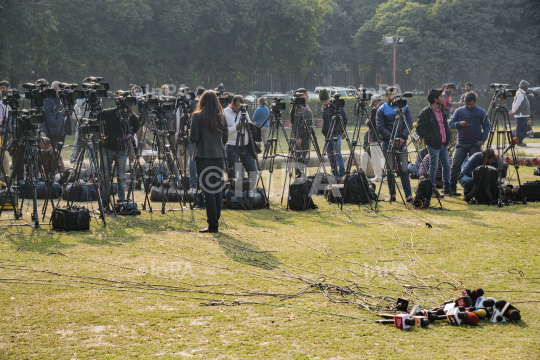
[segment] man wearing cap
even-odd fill
[[[303,117],[297,119],[295,106],[292,106],[290,112],[290,118],[294,136],[296,140],[295,152],[297,157],[300,162],[307,165],[310,160],[310,132],[316,140],[316,134],[312,131],[313,127],[313,115],[311,110],[308,105],[308,94],[307,89],[301,88],[295,91],[295,94],[305,99],[305,104],[300,106],[299,110],[302,116]],[[297,175],[299,175],[299,169],[297,169]]]
[[[366,124],[368,128],[368,141],[370,148],[370,153],[373,167],[375,175],[375,178],[371,179],[372,182],[383,182],[383,175],[384,157],[379,142],[379,136],[377,132],[377,126],[376,122],[377,118],[377,111],[383,104],[381,96],[382,95],[376,94],[372,96],[370,106],[372,107],[371,111],[370,118],[366,120]]]
[[[329,104],[330,95],[326,89],[319,90],[319,100],[321,101],[322,107],[321,111],[322,113],[323,123],[322,132],[328,142],[327,151],[333,174],[336,177],[345,175],[346,171],[344,161],[341,152],[341,145],[343,136],[346,130],[347,121],[348,121],[343,107],[340,108],[342,119],[334,124],[332,124],[333,112],[332,108]],[[334,143],[336,148],[334,151]]]
[[[522,80],[519,85],[519,89],[516,94],[512,107],[512,109],[509,113],[509,115],[513,115],[516,119],[516,136],[519,140],[517,146],[524,147],[527,145],[523,141],[525,137],[530,116],[530,104],[528,99],[526,95],[529,85],[528,81]]]

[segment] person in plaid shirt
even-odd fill
[[[482,146],[488,137],[490,126],[490,122],[486,115],[486,111],[476,105],[477,95],[472,92],[468,92],[465,98],[465,105],[456,110],[449,124],[450,129],[457,129],[458,133],[458,142],[454,154],[450,179],[452,191],[456,192],[458,177],[460,173],[462,165],[467,155],[470,157],[474,154],[482,151]]]

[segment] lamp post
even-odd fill
[[[402,36],[397,36],[394,42],[393,37],[385,37],[385,41],[386,45],[391,46],[393,46],[393,84],[395,87],[396,83],[396,46],[398,45],[402,45],[404,41],[404,37]]]

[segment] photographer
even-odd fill
[[[383,169],[385,161],[383,153],[378,141],[378,135],[376,121],[377,112],[379,108],[383,105],[380,94],[376,94],[372,96],[370,106],[372,107],[370,115],[370,118],[366,120],[366,124],[368,128],[368,142],[369,146],[370,154],[375,175],[375,178],[371,179],[372,182],[382,182],[384,178]]]
[[[458,176],[461,170],[462,165],[467,155],[471,156],[476,153],[481,151],[483,144],[488,138],[490,127],[490,122],[486,115],[486,111],[476,105],[476,101],[477,97],[475,93],[468,93],[465,98],[465,106],[456,110],[449,124],[450,129],[457,129],[457,133],[458,142],[455,148],[450,178],[452,192],[458,197],[457,184]]]
[[[240,122],[241,116],[239,107],[244,104],[244,97],[237,95],[232,98],[232,101],[228,107],[223,111],[228,129],[228,141],[226,147],[228,174],[229,179],[235,178],[235,155],[241,156],[240,161],[247,172],[250,179],[254,176],[256,179],[257,171],[255,156],[251,148],[253,144],[248,145],[250,142],[247,124],[246,125],[244,143],[244,152],[242,157],[241,155],[242,149],[241,150],[242,144],[237,144],[237,137],[241,129],[241,124]],[[251,122],[249,115],[246,112],[246,118],[247,122]],[[244,176],[242,170],[242,178]]]
[[[336,178],[340,176],[344,176],[346,172],[344,161],[341,152],[341,145],[343,136],[346,129],[347,121],[348,121],[343,107],[340,107],[342,119],[343,120],[338,122],[336,118],[336,124],[332,124],[333,114],[333,108],[330,103],[330,99],[328,91],[325,89],[319,90],[319,99],[322,105],[321,113],[322,112],[323,123],[322,132],[326,139],[329,139],[327,151],[333,174]],[[334,151],[334,137],[338,138],[336,148]],[[332,133],[329,133],[332,126],[333,125]]]
[[[297,156],[298,160],[305,164],[307,166],[310,160],[310,132],[312,131],[313,123],[313,114],[308,105],[308,101],[309,97],[306,89],[300,88],[294,92],[298,96],[305,99],[305,104],[301,106],[301,112],[304,120],[295,118],[296,106],[292,106],[290,112],[290,119],[294,136],[296,136],[296,146],[295,150],[301,152]],[[297,176],[299,171],[297,168]]]
[[[53,147],[61,151],[65,140],[66,132],[64,126],[64,110],[58,96],[60,89],[58,81],[54,81],[50,87],[56,91],[56,98],[45,98],[43,105],[43,112],[44,110],[46,124],[43,128],[51,142]],[[62,142],[62,145],[57,145]]]
[[[264,97],[260,97],[258,100],[259,107],[255,111],[253,117],[253,122],[261,127],[261,132],[262,142],[264,143],[265,149],[267,143],[269,131],[269,122],[266,122],[264,126],[262,125],[266,119],[268,119],[270,112],[266,105],[268,105]],[[259,142],[258,144],[259,148],[261,145]]]
[[[385,201],[392,202],[396,200],[395,179],[395,168],[397,163],[402,184],[406,197],[406,202],[412,202],[413,200],[408,170],[408,161],[407,142],[409,134],[409,130],[405,124],[396,124],[397,128],[395,141],[399,143],[392,148],[398,153],[388,153],[387,174],[387,179],[390,192],[390,198]],[[379,134],[379,138],[382,142],[382,152],[388,152],[389,147],[395,122],[400,121],[396,111],[399,108],[393,104],[398,95],[397,87],[391,86],[386,88],[386,94],[387,102],[378,109],[376,119],[377,130]],[[405,106],[403,111],[408,127],[412,129],[412,117],[409,107]]]
[[[428,95],[429,106],[423,109],[419,116],[416,130],[418,135],[425,141],[429,154],[430,163],[429,170],[429,177],[435,190],[436,186],[436,172],[440,161],[442,168],[442,176],[444,188],[443,194],[452,196],[456,194],[451,190],[450,176],[451,166],[449,160],[448,144],[449,144],[451,135],[446,114],[442,111],[443,103],[443,93],[442,89],[431,89]]]
[[[517,146],[526,147],[526,145],[523,141],[526,135],[527,131],[527,126],[531,123],[530,119],[531,112],[530,105],[529,101],[527,97],[527,92],[529,85],[528,81],[522,80],[519,85],[519,89],[516,94],[512,107],[512,109],[509,113],[509,115],[514,115],[516,122],[516,136],[519,140]]]
[[[224,163],[225,153],[224,145],[228,142],[228,126],[223,115],[223,111],[215,92],[211,91],[205,91],[202,96],[192,117],[192,126],[190,134],[190,140],[195,146],[193,157],[196,163],[201,188],[204,194],[207,216],[208,227],[199,231],[202,233],[218,233],[219,219],[221,215],[222,201],[222,181],[225,167]]]
[[[129,117],[126,122],[121,115],[122,105],[118,100],[117,108],[107,109],[102,112],[102,120],[104,123],[104,133],[106,137],[106,153],[103,154],[103,158],[105,171],[106,183],[109,181],[114,162],[116,162],[116,171],[118,186],[118,198],[125,201],[125,179],[127,160],[127,155],[131,148],[131,139],[139,128],[139,119],[137,115],[133,114],[133,107],[124,108]],[[106,200],[105,191],[102,198]]]
[[[479,166],[484,165],[484,157],[486,157],[486,164],[489,165],[497,166],[497,162],[495,152],[492,148],[486,148],[482,152],[478,152],[472,155],[465,164],[459,176],[459,182],[464,190],[464,196],[467,197],[470,193],[474,186],[473,171]]]
[[[8,105],[3,103],[2,97],[7,93],[10,88],[10,85],[8,81],[5,80],[0,82],[0,138],[0,146],[2,146],[2,141],[4,141],[7,146],[8,135],[7,137],[9,131],[8,126],[8,121],[10,109]],[[10,161],[9,156],[7,151],[5,151],[1,166],[3,167],[6,178],[10,175]]]

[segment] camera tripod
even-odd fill
[[[325,144],[322,155],[323,157],[327,155],[328,148],[331,146],[331,152],[328,157],[332,156],[333,163],[334,163],[332,167],[335,172],[334,176],[339,176],[337,154],[338,156],[338,151],[337,147],[339,142],[338,135],[334,135],[335,130],[337,125],[341,126],[343,133],[342,137],[344,137],[349,148],[350,154],[344,180],[344,191],[343,195],[334,194],[341,197],[341,208],[342,210],[347,189],[348,174],[349,176],[350,174],[353,163],[356,168],[357,174],[364,174],[360,178],[364,192],[368,198],[371,209],[373,210],[372,203],[373,200],[369,197],[370,192],[369,186],[367,182],[362,180],[367,178],[363,169],[359,165],[355,155],[353,146],[346,130],[346,125],[343,121],[340,107],[335,107],[333,103],[329,103],[329,106],[332,110],[332,117],[330,127],[327,135],[325,138]],[[358,125],[358,134],[359,134],[361,127]],[[321,166],[319,163],[318,173]]]
[[[418,157],[419,151],[416,141],[418,137],[415,133],[413,134],[412,129],[406,121],[404,113],[404,107],[398,106],[398,109],[395,109],[396,115],[396,119],[394,122],[393,127],[389,141],[387,151],[382,151],[385,158],[387,175],[386,176],[389,186],[391,186],[391,182],[393,182],[395,187],[399,193],[404,205],[406,206],[406,202],[400,189],[395,183],[395,174],[394,176],[395,169],[391,169],[389,159],[390,156],[397,160],[398,155],[402,153],[400,150],[401,147],[399,134],[402,128],[402,125],[406,127],[410,136],[410,142],[405,141],[405,147],[403,151],[408,152],[407,147],[412,143],[414,147],[414,152]],[[430,179],[432,186],[432,190],[435,194],[441,209],[443,208],[440,198],[440,194],[435,185],[435,179]],[[377,141],[382,150],[382,144],[377,134]],[[382,181],[379,188],[378,197],[379,199],[382,186]],[[429,177],[428,170],[425,174]],[[392,161],[394,168],[396,164]],[[422,161],[420,166],[424,166]],[[378,202],[376,206],[377,209]]]
[[[497,166],[498,181],[497,185],[498,189],[497,202],[499,208],[504,206],[502,189],[503,185],[502,179],[503,167],[503,157],[509,150],[511,154],[511,162],[515,169],[519,186],[520,193],[523,204],[527,202],[523,195],[520,177],[518,169],[520,167],[518,163],[512,132],[508,110],[506,106],[507,100],[506,95],[495,91],[488,111],[484,119],[484,123],[488,118],[492,120],[487,141],[486,142],[486,148],[491,148],[496,134]],[[483,157],[483,166],[479,181],[479,184],[483,184],[485,180],[486,165],[487,157]],[[476,200],[477,192],[473,190],[473,194],[472,199]],[[512,202],[508,199],[505,204],[509,206]]]
[[[256,154],[255,147],[255,143],[253,139],[253,135],[248,125],[247,114],[247,106],[243,106],[240,110],[240,118],[239,122],[240,128],[237,133],[236,140],[235,151],[232,164],[227,164],[227,157],[225,157],[226,166],[228,173],[229,190],[227,193],[227,201],[229,208],[231,207],[232,197],[232,192],[238,190],[239,192],[243,192],[243,182],[239,180],[244,179],[244,174],[243,161],[245,158],[245,152],[250,150],[245,144],[247,134],[248,143],[247,146],[250,146],[252,151]],[[248,173],[249,184],[248,197],[253,199],[255,192],[257,189],[258,180],[256,180],[258,176],[257,174]],[[262,173],[257,156],[255,155],[254,157],[257,173]],[[268,194],[264,196],[265,203],[265,207],[269,206],[267,199]],[[233,165],[232,176],[229,170],[229,165]],[[261,182],[265,195],[264,182]],[[236,116],[235,123],[238,117],[238,113]],[[233,187],[233,182],[235,186]]]
[[[294,168],[295,178],[305,177],[310,159],[310,144],[312,144],[319,160],[319,164],[322,164],[323,168],[323,177],[326,177],[326,167],[323,162],[324,160],[313,129],[313,120],[306,120],[303,110],[303,104],[294,104],[295,107],[294,112],[294,124],[292,124],[291,135],[289,139],[289,150],[287,159],[285,176],[281,199],[281,203],[283,203],[284,194],[287,187],[287,181],[291,186]],[[305,172],[300,171],[300,162],[304,165]],[[307,150],[303,150],[303,146],[307,143]],[[297,144],[300,139],[301,145]],[[287,202],[287,209],[289,207]]]
[[[269,178],[267,187],[268,191],[265,195],[267,204],[269,205],[269,199],[271,188],[271,183],[276,157],[285,155],[276,153],[279,143],[279,132],[282,131],[287,144],[289,144],[289,139],[281,118],[281,112],[273,106],[268,119],[266,119],[262,126],[269,120],[269,131],[268,138],[263,155],[261,169],[265,169],[267,160],[269,160]],[[259,182],[264,189],[264,181],[262,177],[262,171],[260,171],[258,180],[257,181],[257,187]]]
[[[355,159],[355,151],[359,144],[361,129],[364,119],[368,117],[368,112],[366,108],[367,103],[363,101],[355,103],[355,125],[354,129],[351,143],[352,147],[350,155],[346,165],[346,173],[350,173],[353,163],[353,159]]]
[[[193,210],[195,201],[197,198],[198,186],[195,192],[192,200],[189,196],[189,190],[190,184],[188,176],[189,172],[189,160],[188,139],[190,127],[189,112],[188,104],[184,102],[180,102],[177,111],[181,111],[180,124],[179,123],[178,141],[177,143],[180,147],[179,152],[182,157],[178,159],[177,165],[181,179],[181,181],[183,190],[182,203],[184,207],[188,202],[190,210]]]
[[[175,130],[169,130],[165,119],[162,116],[152,117],[154,128],[152,144],[155,144],[158,152],[157,157],[152,155],[149,162],[149,170],[152,169],[152,176],[148,178],[148,182],[145,187],[145,200],[141,209],[146,210],[146,204],[148,204],[149,212],[152,212],[151,202],[149,196],[152,185],[163,167],[167,168],[170,178],[169,184],[178,193],[179,189],[178,172],[175,164],[178,163],[176,148],[174,138]],[[171,211],[180,211],[184,214],[183,206],[179,209],[173,209],[165,210],[165,206],[170,188],[165,189],[163,174],[162,173],[161,181],[162,205],[161,213],[164,214]],[[154,163],[157,158],[157,165]],[[158,169],[156,172],[156,165]]]

